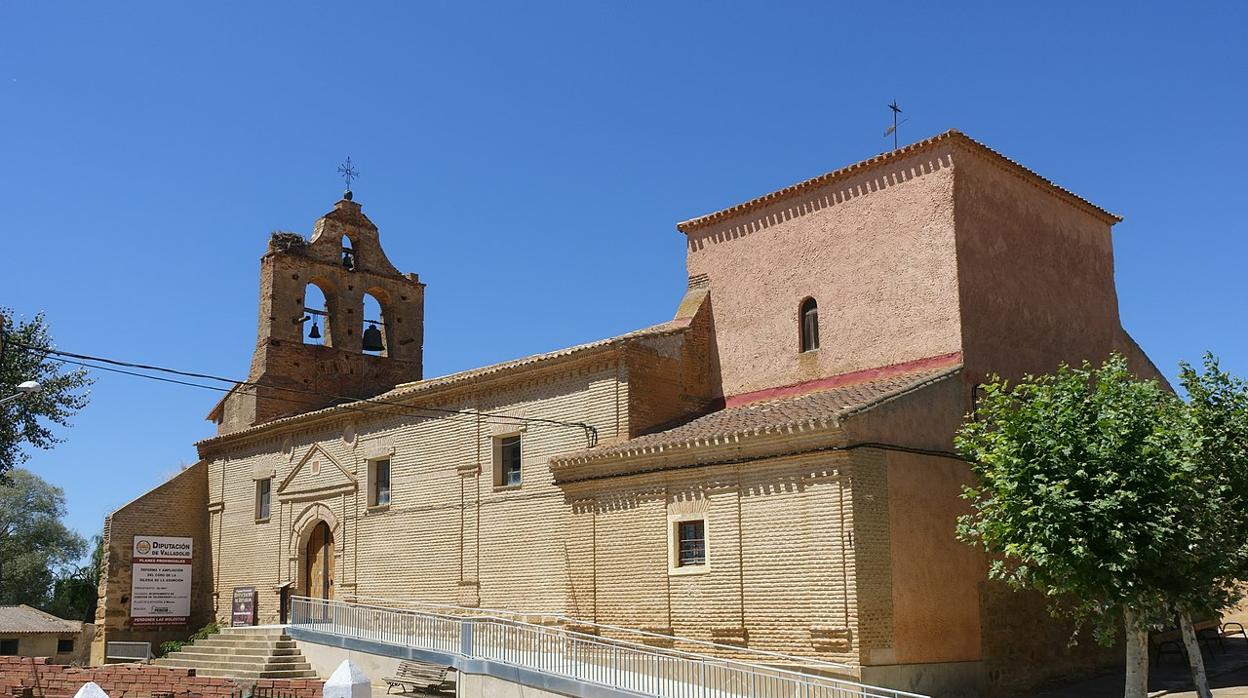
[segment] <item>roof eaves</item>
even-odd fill
[[[1050,180],[1003,154],[955,129],[951,129],[940,134],[794,184],[732,206],[678,223],[676,227],[681,232],[686,234],[712,224],[785,199],[822,185],[925,150],[945,141],[959,143],[990,157],[999,164],[1101,218],[1112,225],[1123,220],[1121,216],[1114,214]]]
[[[664,443],[646,444],[624,449],[628,442],[600,449],[588,450],[551,458],[550,462],[551,468],[564,468],[613,460],[617,461],[660,454],[670,451],[688,451],[730,444],[737,444],[744,440],[782,433],[794,434],[823,429],[839,428],[844,419],[870,410],[885,403],[907,396],[961,372],[963,366],[959,363],[906,387],[883,394],[864,403],[847,407],[839,411],[818,417],[758,426],[752,428],[733,431],[714,436]]]
[[[481,380],[488,380],[512,370],[535,368],[599,351],[615,349],[635,340],[681,334],[690,328],[689,321],[671,321],[614,337],[456,373],[427,380],[401,384],[386,392],[365,400],[353,401],[279,418],[243,429],[202,439],[194,444],[197,448],[209,446],[282,426],[376,404],[380,401],[394,401],[395,406],[402,406],[401,400]]]
[[[843,418],[850,417],[866,412],[887,403],[907,396],[960,373],[963,369],[963,365],[959,363],[932,375],[922,381],[895,392],[881,395],[874,399],[842,412],[839,416]]]
[[[708,437],[638,446],[616,450],[611,447],[598,451],[587,451],[551,458],[550,463],[552,467],[566,467],[608,460],[626,460],[630,458],[664,454],[670,451],[690,451],[706,448],[735,445],[745,440],[771,435],[787,434],[792,435],[839,427],[839,420],[832,416],[768,425],[733,431]]]

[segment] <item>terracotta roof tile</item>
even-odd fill
[[[257,425],[200,440],[195,445],[211,444],[263,430],[276,425],[296,422],[310,417],[324,415],[339,411],[357,410],[370,404],[389,402],[401,403],[401,399],[463,383],[467,383],[531,366],[548,363],[597,350],[619,346],[634,340],[679,334],[688,330],[690,326],[689,320],[673,320],[633,331],[613,337],[552,351],[429,379],[401,384],[390,390],[365,400],[347,402],[279,418]]]
[[[642,454],[670,447],[688,447],[723,439],[805,427],[829,426],[846,416],[869,408],[884,401],[922,387],[960,371],[961,365],[956,365],[911,371],[789,397],[760,401],[719,410],[667,430],[644,435],[616,444],[581,451],[552,459],[555,465]]]
[[[0,633],[75,633],[80,632],[82,623],[78,621],[65,620],[26,605],[16,605],[14,606],[0,606]]]

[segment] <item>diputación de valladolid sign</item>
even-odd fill
[[[136,535],[133,540],[132,561],[132,587],[130,603],[130,622],[135,625],[185,625],[189,622],[191,589],[193,539],[188,537],[171,537]]]

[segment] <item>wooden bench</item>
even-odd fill
[[[1248,641],[1248,634],[1242,624],[1232,621],[1221,625],[1216,618],[1195,622],[1193,626],[1199,646],[1210,650],[1215,642],[1219,650],[1225,650],[1224,638],[1237,634],[1243,635]],[[1155,651],[1154,658],[1154,666],[1159,665],[1163,655],[1175,655],[1181,659],[1186,657],[1186,651],[1183,643],[1181,629],[1169,629],[1163,632],[1150,636],[1150,643]]]
[[[395,687],[401,688],[400,694],[411,692],[429,692],[441,688],[446,682],[449,668],[414,661],[406,660],[400,662],[395,675],[384,679],[388,685],[387,694]]]

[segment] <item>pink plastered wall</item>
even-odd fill
[[[1121,327],[1115,283],[1111,227],[1114,221],[1104,214],[1072,202],[1026,180],[989,159],[969,151],[955,155],[957,243],[964,360],[969,380],[978,381],[991,372],[1010,378],[1054,371],[1062,361],[1074,365],[1086,360],[1099,364],[1114,350],[1125,354],[1135,371],[1146,378],[1160,375]]]
[[[831,182],[779,201],[688,232],[688,273],[709,276],[723,395],[729,397],[774,387],[798,384],[848,372],[957,352],[961,346],[955,247],[953,148],[945,144]],[[806,353],[799,352],[799,306],[806,297],[815,297],[819,307],[820,349]]]

